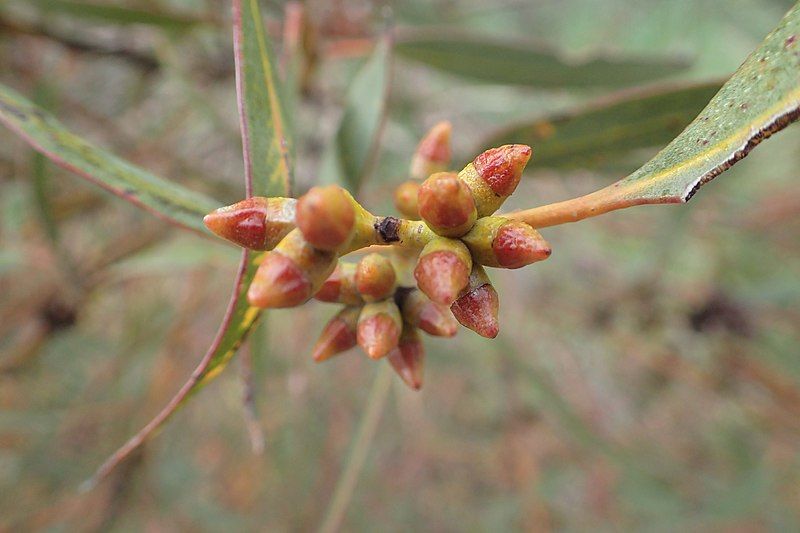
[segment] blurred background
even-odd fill
[[[718,531],[797,530],[800,518],[800,129],[791,126],[701,191],[687,206],[638,207],[542,231],[555,250],[550,260],[519,271],[490,272],[501,298],[501,334],[488,341],[463,328],[454,339],[428,338],[425,388],[414,394],[395,376],[385,397],[373,382],[379,366],[355,350],[322,365],[311,362],[310,346],[335,308],[314,302],[298,310],[270,312],[244,349],[253,351],[253,368],[242,368],[238,360],[188,403],[144,449],[88,494],[77,488],[108,455],[153,417],[185,381],[211,341],[225,309],[240,253],[230,246],[179,231],[46,161],[4,127],[0,135],[0,530],[311,530],[340,513],[343,530],[401,531],[646,529]],[[379,154],[359,192],[362,202],[377,213],[391,213],[392,188],[406,177],[409,158],[420,136],[439,119],[452,120],[457,169],[518,124],[534,148],[534,159],[508,209],[535,206],[591,192],[636,169],[680,131],[794,3],[780,0],[411,0],[393,3],[309,0],[305,5],[307,24],[300,41],[284,38],[286,14],[297,17],[297,4],[262,2],[279,56],[296,73],[292,99],[298,161],[295,193],[301,193],[319,179],[320,161],[340,125],[351,85],[385,27],[395,27],[397,44]],[[230,204],[244,196],[228,0],[7,1],[0,3],[0,80],[50,110],[72,130],[149,170]],[[255,415],[242,409],[242,373],[253,375]],[[341,475],[347,465],[364,460],[354,484]],[[262,431],[264,452],[251,451]]]

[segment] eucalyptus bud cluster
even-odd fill
[[[372,359],[386,358],[407,384],[415,389],[421,386],[424,352],[417,330],[440,336],[453,336],[458,322],[482,336],[492,338],[499,334],[499,298],[483,267],[515,269],[550,257],[550,246],[532,226],[494,214],[516,188],[532,153],[530,146],[512,144],[486,150],[458,172],[448,171],[451,157],[450,139],[453,127],[447,121],[435,125],[419,144],[409,167],[409,180],[400,185],[395,194],[395,205],[405,218],[372,215],[345,190],[337,186],[314,187],[299,198],[250,198],[207,214],[205,224],[212,232],[243,247],[265,252],[248,292],[248,303],[259,308],[283,308],[299,306],[313,297],[320,301],[342,304],[341,310],[328,322],[312,353],[316,361],[324,360],[358,345]],[[390,245],[405,252],[397,257],[412,261],[415,287],[400,286],[397,280],[406,279],[386,255],[371,253],[352,263],[339,258],[373,245]]]

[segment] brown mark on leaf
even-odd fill
[[[744,145],[725,161],[702,176],[688,193],[683,197],[683,202],[688,202],[701,187],[722,173],[729,169],[738,162],[748,155],[750,151],[764,140],[796,121],[800,118],[800,107],[790,110],[779,116],[770,123],[755,133]]]

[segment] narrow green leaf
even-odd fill
[[[257,0],[236,0],[234,4],[234,51],[237,63],[236,74],[239,111],[241,119],[245,169],[253,189],[248,188],[247,193],[264,196],[287,196],[291,189],[291,167],[292,147],[290,126],[282,84],[277,77],[277,62],[262,19]]]
[[[748,155],[760,142],[800,118],[800,2],[790,10],[777,27],[747,59],[691,124],[666,147],[637,171],[608,187],[579,198],[511,214],[515,218],[539,227],[573,221],[634,205],[686,202],[705,184]]]
[[[754,146],[797,119],[800,106],[800,2],[784,18],[780,24],[751,55],[687,129],[683,132],[653,159],[637,171],[620,181],[615,188],[617,197],[638,201],[685,202],[703,185],[747,155]]]
[[[286,118],[275,73],[276,66],[259,9],[257,0],[233,0],[233,34],[239,108],[245,167],[245,186],[247,195],[287,196],[291,185],[291,158]],[[190,397],[218,375],[233,357],[260,316],[261,310],[248,304],[246,294],[263,255],[244,250],[231,297],[224,317],[213,342],[189,379],[167,405],[141,430],[110,457],[83,487],[89,489],[148,440]]]
[[[336,183],[356,193],[375,163],[377,150],[384,121],[391,78],[391,43],[388,36],[380,40],[371,56],[356,74],[347,92],[344,113],[335,136],[323,156],[320,172],[320,181],[324,183]]]
[[[553,51],[534,43],[449,30],[427,30],[402,33],[398,38],[396,48],[398,54],[447,73],[486,83],[547,88],[582,87],[623,87],[669,76],[680,72],[689,66],[689,62],[662,58],[631,59],[594,58],[581,61],[568,61]]]
[[[662,145],[668,142],[685,128],[721,86],[721,82],[708,82],[700,84],[649,88],[623,91],[566,114],[527,121],[503,129],[481,142],[482,147],[514,143],[523,143],[535,147],[531,168],[593,168],[604,167],[619,157],[636,149]]]
[[[27,3],[35,6],[48,14],[61,14],[83,19],[90,19],[102,22],[120,25],[139,24],[155,26],[168,29],[179,30],[184,30],[205,22],[200,18],[152,10],[144,10],[115,5],[73,0],[26,0]]]
[[[0,85],[0,121],[19,135],[38,151],[60,166],[76,173],[130,202],[135,204],[172,223],[205,234],[209,234],[202,223],[202,216],[219,205],[217,201],[156,176],[106,151],[71,133],[51,115],[6,86]]]

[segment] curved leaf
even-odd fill
[[[287,196],[291,191],[291,167],[292,147],[290,125],[280,82],[275,71],[277,64],[263,21],[257,0],[235,0],[233,4],[234,16],[234,51],[236,63],[236,79],[246,175],[248,183],[247,195],[274,196]]]
[[[704,185],[745,157],[762,141],[800,118],[800,2],[788,12],[779,25],[746,60],[693,122],[665,148],[641,168],[613,185],[579,198],[515,213],[508,215],[538,227],[574,221],[633,205],[686,202]]]
[[[145,10],[122,6],[73,0],[26,0],[26,3],[31,4],[51,14],[61,14],[83,19],[90,19],[119,25],[140,24],[170,29],[184,30],[205,22],[201,19],[185,15],[155,11],[151,9]]]
[[[668,142],[684,129],[720,88],[723,83],[714,81],[700,84],[625,90],[570,113],[537,119],[511,126],[495,133],[481,143],[481,147],[523,142],[536,148],[531,168],[549,167],[554,168],[596,168],[612,163],[613,159],[637,149],[661,145]]]
[[[547,48],[522,40],[514,40],[449,30],[427,30],[400,33],[396,45],[398,55],[420,62],[444,72],[487,83],[548,88],[581,87],[624,87],[679,73],[689,66],[688,62],[661,58],[635,59],[616,59],[594,58],[579,62],[566,60]]]
[[[335,183],[343,186],[355,193],[374,165],[381,132],[385,116],[391,77],[391,41],[388,35],[381,39],[370,57],[357,73],[347,92],[344,112],[334,139],[329,143],[323,156],[320,171],[320,181],[324,183]]]
[[[18,134],[34,148],[60,166],[78,174],[130,202],[135,204],[172,223],[203,234],[209,234],[202,222],[202,216],[220,204],[215,200],[158,177],[126,161],[71,133],[51,115],[11,89],[0,83],[0,121]]]
[[[233,0],[233,32],[238,98],[242,135],[247,197],[253,195],[284,196],[288,194],[291,183],[290,155],[285,116],[274,71],[275,62],[272,55],[257,0]],[[87,483],[86,488],[90,488],[135,451],[183,405],[189,397],[218,375],[236,353],[261,314],[261,310],[248,304],[246,294],[263,255],[244,250],[231,297],[225,315],[212,344],[188,380],[158,415],[107,460]]]

